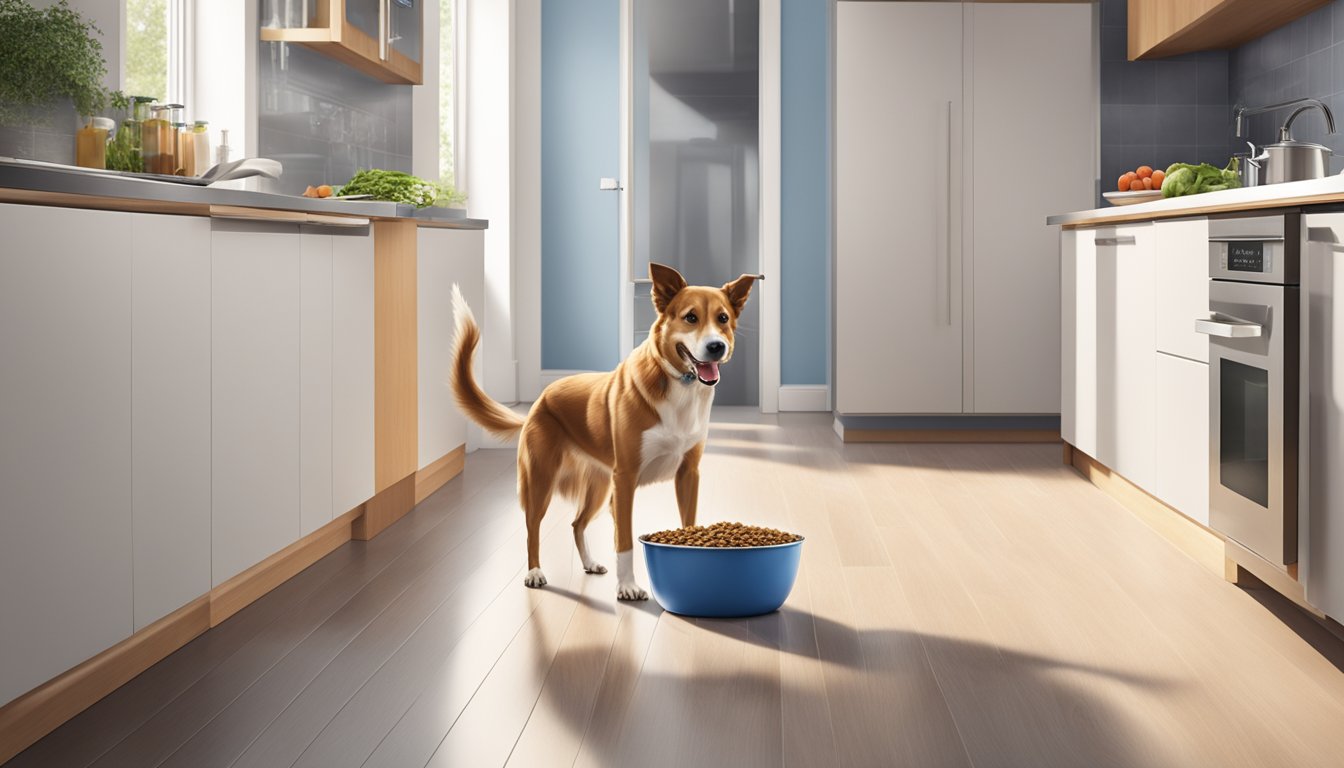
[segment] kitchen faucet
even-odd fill
[[[1234,125],[1236,138],[1243,138],[1243,116],[1261,114],[1292,106],[1301,105],[1292,112],[1279,130],[1279,141],[1284,142],[1292,141],[1290,130],[1293,122],[1301,114],[1309,109],[1315,108],[1320,110],[1325,118],[1329,134],[1336,134],[1336,129],[1332,112],[1324,103],[1316,99],[1308,98],[1302,98],[1268,106],[1252,108],[1241,106],[1236,107]]]

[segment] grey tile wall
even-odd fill
[[[1228,52],[1220,51],[1195,53],[1153,61],[1130,62],[1127,58],[1127,0],[1101,0],[1100,98],[1101,102],[1101,191],[1115,190],[1115,180],[1122,174],[1143,164],[1162,169],[1174,162],[1206,162],[1225,166],[1233,146]]]
[[[374,168],[411,171],[411,86],[386,84],[371,78],[331,58],[298,46],[261,42],[259,52],[259,106],[258,155],[282,161],[285,171],[280,179],[263,181],[264,190],[298,195],[309,185],[344,183],[359,169]]]
[[[1233,105],[1262,106],[1304,97],[1318,98],[1328,105],[1344,131],[1344,5],[1337,1],[1230,52],[1230,101]],[[1295,121],[1292,130],[1294,139],[1323,143],[1338,153],[1344,152],[1344,134],[1328,136],[1324,119],[1317,113],[1305,113]],[[1246,118],[1247,137],[1259,145],[1277,140],[1277,130],[1290,112],[1281,112]],[[1336,156],[1331,169],[1337,173],[1344,165],[1344,160]]]

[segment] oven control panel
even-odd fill
[[[1273,269],[1272,258],[1273,248],[1266,249],[1266,242],[1236,241],[1227,243],[1221,254],[1221,268],[1227,272],[1264,274],[1271,273]]]

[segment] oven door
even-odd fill
[[[1213,280],[1210,289],[1211,317],[1196,321],[1197,330],[1210,335],[1210,526],[1281,568],[1297,561],[1297,361],[1298,287]]]

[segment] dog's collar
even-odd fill
[[[682,375],[680,379],[681,383],[686,384],[693,384],[696,380],[696,373],[688,371]]]

